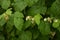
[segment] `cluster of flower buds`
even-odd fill
[[[34,18],[31,16],[27,16],[26,18],[26,22],[27,20],[31,20],[32,24],[34,23]]]
[[[44,21],[48,21],[48,22],[52,23],[52,20],[49,16],[48,18],[44,18]]]
[[[33,19],[32,18],[32,16],[27,16],[26,19],[26,21],[29,20]]]

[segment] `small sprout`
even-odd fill
[[[47,21],[47,18],[44,18],[44,21]]]

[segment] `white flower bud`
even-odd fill
[[[44,21],[47,21],[47,18],[44,18]]]
[[[28,20],[31,20],[32,17],[31,16],[27,16],[26,18],[26,22]]]
[[[49,17],[46,19],[51,23],[52,23],[52,19]]]
[[[49,17],[46,19],[49,21],[51,21],[51,18]]]

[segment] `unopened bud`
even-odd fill
[[[28,20],[31,20],[32,17],[31,16],[27,16],[26,18],[26,22]]]
[[[47,21],[47,18],[44,18],[44,21]]]
[[[47,18],[49,22],[51,19],[50,17]]]
[[[49,16],[47,19],[51,24],[52,20]]]

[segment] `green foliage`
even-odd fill
[[[33,5],[39,1],[37,0],[24,0],[27,4],[29,7]]]
[[[60,40],[60,0],[0,0],[0,40]]]
[[[25,1],[21,0],[14,0],[14,1],[13,5],[15,10],[17,11],[21,11],[24,10],[27,5],[27,3]]]
[[[50,27],[49,23],[42,21],[41,21],[38,27],[38,28],[43,35],[48,35],[50,32]]]
[[[14,13],[14,24],[17,29],[21,31],[23,26],[24,21],[23,18],[23,14],[17,11]]]
[[[20,39],[18,40],[32,40],[32,33],[28,31],[24,32],[22,32],[21,36],[20,34]]]
[[[40,19],[43,17],[39,14],[38,14],[34,16],[34,19],[37,25],[41,24],[40,23]]]
[[[2,8],[4,9],[8,9],[10,6],[10,0],[2,0],[1,3]]]
[[[60,24],[60,21],[58,20],[54,20],[58,22],[53,22],[53,24],[52,24],[54,28],[58,28]]]

